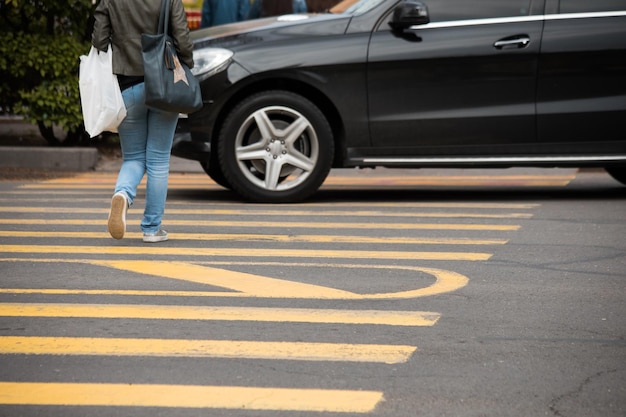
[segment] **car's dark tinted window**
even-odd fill
[[[615,11],[626,10],[626,0],[560,0],[560,13],[577,13],[592,12]]]
[[[429,11],[431,22],[437,22],[489,18],[521,16],[525,16],[529,14],[530,0],[460,0],[425,0],[424,2],[427,6]]]

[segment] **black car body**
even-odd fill
[[[252,201],[289,202],[304,200],[318,189],[332,167],[498,167],[529,166],[560,167],[603,167],[618,180],[626,183],[626,0],[360,0],[343,12],[314,15],[293,15],[242,22],[192,32],[197,77],[201,80],[205,108],[180,120],[172,154],[199,161],[213,180]]]

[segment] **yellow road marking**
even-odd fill
[[[1,288],[0,294],[35,294],[58,295],[104,295],[127,296],[152,296],[173,297],[214,297],[237,298],[249,298],[253,297],[262,298],[259,296],[255,296],[245,293],[218,292],[198,291],[175,291],[153,290],[109,290],[99,289],[95,290],[81,289],[34,289],[12,288]],[[331,298],[336,300],[349,299],[353,300],[358,299],[364,300],[369,299],[383,299],[416,298],[433,294],[427,294],[425,290],[420,294],[415,290],[416,295],[411,297],[410,292],[402,293],[376,294],[372,296],[367,295],[363,295],[359,297]],[[289,297],[280,297],[283,298],[299,298],[297,299],[310,298],[300,294],[295,294]],[[265,298],[279,298],[269,296]]]
[[[0,354],[71,355],[149,356],[174,357],[211,357],[286,360],[368,362],[394,364],[407,362],[417,347],[401,345],[285,342],[273,342],[226,340],[149,339],[125,338],[37,337],[0,336]]]
[[[9,253],[41,253],[74,254],[121,255],[212,256],[247,257],[266,257],[289,258],[297,257],[308,258],[324,258],[335,259],[339,258],[362,259],[420,260],[447,260],[480,261],[488,260],[492,255],[487,253],[439,252],[378,251],[334,250],[315,250],[244,248],[186,248],[143,246],[139,247],[117,246],[74,246],[32,245],[0,245],[0,252]]]
[[[278,298],[337,299],[368,299],[413,298],[450,292],[465,286],[469,280],[464,276],[454,272],[431,268],[409,267],[404,269],[428,274],[434,276],[436,280],[433,284],[427,287],[392,293],[362,294],[316,285],[266,277],[239,272],[213,268],[190,263],[178,262],[93,260],[91,263],[142,274],[146,274],[231,289],[253,297]]]
[[[14,303],[0,303],[0,316],[11,317],[53,317],[76,318],[139,319],[238,321],[273,322],[325,323],[342,324],[371,324],[397,326],[433,326],[440,317],[440,313],[411,311],[353,310],[273,308],[184,306],[136,305],[73,304],[33,303],[26,304]]]
[[[232,220],[222,221],[188,220],[167,219],[167,225],[174,226],[209,227],[235,227],[250,228],[255,227],[296,228],[335,229],[341,230],[346,229],[369,229],[406,230],[469,230],[492,231],[519,231],[520,225],[474,224],[444,224],[406,223],[367,223],[345,222],[296,222],[288,221],[276,222],[254,221],[238,221]],[[37,225],[70,225],[93,226],[99,224],[91,219],[36,219],[0,219],[0,224]],[[139,220],[127,219],[127,225],[139,225]],[[106,219],[100,220],[104,228]]]
[[[328,235],[288,235],[266,234],[221,234],[199,233],[176,233],[176,240],[226,241],[264,241],[281,242],[338,243],[353,243],[408,244],[459,245],[502,245],[508,243],[507,239],[487,239],[453,238],[409,237],[380,237],[358,236]],[[58,231],[0,231],[0,237],[13,237],[52,238],[90,238],[97,239],[110,238],[110,234],[106,232],[80,232]],[[125,237],[133,239],[140,239],[143,234],[134,232],[126,232]]]
[[[548,174],[544,172],[530,173],[514,173],[505,168],[497,170],[492,170],[487,174],[474,172],[467,170],[462,173],[449,173],[441,176],[439,171],[434,175],[425,170],[413,170],[395,169],[391,171],[384,171],[378,172],[363,170],[359,171],[338,169],[330,172],[328,179],[343,180],[355,179],[368,182],[374,179],[381,179],[392,178],[402,179],[425,178],[456,179],[472,178],[479,179],[508,178],[518,179],[567,178],[575,178],[576,174],[575,169],[567,169],[557,170],[549,169]],[[51,178],[40,182],[53,183],[82,182],[90,183],[98,181],[107,182],[118,177],[116,172],[87,172],[68,177]],[[170,179],[182,182],[213,182],[204,172],[171,172]]]
[[[201,408],[221,408],[225,409],[328,412],[365,413],[373,411],[377,404],[384,400],[382,392],[370,391],[276,388],[181,385],[59,383],[0,382],[0,403],[16,405],[111,406],[158,407]]]
[[[331,175],[324,182],[322,188],[336,187],[340,186],[347,187],[361,186],[370,188],[381,187],[389,188],[395,186],[500,186],[564,186],[576,177],[576,173],[556,175],[445,175],[441,176],[423,175],[400,176],[396,175],[372,176],[353,176]],[[55,188],[61,185],[65,188],[94,188],[111,189],[115,178],[111,176],[98,176],[92,173],[83,177],[62,178],[22,185],[21,188]],[[199,189],[214,188],[222,189],[206,176],[198,175],[189,175],[184,177],[171,175],[170,188],[175,189],[181,188],[185,189],[191,187]],[[93,181],[94,177],[101,181]]]
[[[265,210],[253,209],[245,210],[223,209],[167,209],[168,215],[198,215],[217,216],[221,215],[234,216],[314,216],[319,217],[324,216],[339,217],[343,216],[352,217],[405,217],[448,218],[497,218],[508,219],[531,218],[533,214],[527,213],[457,213],[435,212],[401,212],[336,210],[330,211],[294,210]],[[70,212],[76,214],[105,214],[109,212],[109,208],[61,207],[36,207],[14,206],[0,206],[0,212],[29,213],[66,213]]]
[[[468,209],[505,209],[509,210],[518,209],[534,209],[541,205],[537,203],[493,203],[457,202],[454,203],[442,202],[371,202],[366,203],[368,207],[403,208],[445,208]],[[355,207],[360,208],[364,207],[364,202],[335,202],[329,203],[311,202],[307,201],[302,203],[290,204],[281,204],[281,207],[292,208],[329,207],[336,209],[342,207],[351,208]],[[168,200],[168,207],[180,205],[189,206],[202,206],[200,207],[213,206],[217,207],[224,206],[240,206],[237,203],[213,201],[209,202],[201,202],[176,198]],[[51,198],[39,198],[40,194],[36,197],[30,198],[4,198],[0,197],[0,201],[13,202],[50,202]],[[98,192],[102,197],[98,198],[72,198],[72,202],[81,201],[110,203],[111,196],[109,194]],[[8,190],[3,192],[3,195],[12,194],[32,196],[34,194],[30,191]],[[275,208],[275,204],[255,204],[253,209],[257,207]],[[53,195],[63,195],[63,191],[45,193]]]
[[[42,182],[29,183],[18,186],[22,189],[37,190],[44,190],[61,188],[71,190],[87,189],[92,190],[112,190],[114,185],[114,181],[107,183],[78,183],[70,182],[64,183]],[[168,182],[168,189],[189,189],[191,188],[200,190],[213,189],[223,189],[222,187],[210,181],[203,183],[182,183]],[[140,188],[145,188],[145,184]]]
[[[7,258],[0,261],[13,262],[85,263],[120,268],[143,274],[151,273],[157,276],[184,280],[209,285],[216,285],[243,292],[131,290],[81,289],[2,288],[0,293],[9,294],[40,294],[59,295],[72,294],[95,295],[113,295],[130,296],[134,295],[180,297],[247,297],[270,298],[309,298],[362,300],[375,299],[402,299],[424,297],[455,291],[467,285],[469,280],[465,276],[455,272],[438,269],[409,266],[389,265],[337,264],[291,263],[290,266],[361,269],[378,269],[404,271],[429,274],[435,278],[435,282],[427,287],[397,292],[372,294],[361,294],[308,284],[300,283],[241,273],[216,269],[214,274],[209,274],[210,269],[203,269],[195,264],[179,263],[175,265],[168,263],[164,265],[151,267],[155,261],[151,261],[147,269],[142,269],[142,261],[103,261],[84,259],[35,259]],[[199,264],[285,266],[284,262],[199,262]]]
[[[341,299],[357,297],[357,295],[349,292],[316,285],[266,277],[240,272],[221,269],[181,262],[133,261],[116,261],[106,260],[92,262],[94,264],[137,273],[144,274],[225,288],[252,296],[286,298],[294,298]]]

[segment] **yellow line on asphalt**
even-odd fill
[[[213,298],[217,297],[230,298],[278,298],[319,299],[321,298],[310,297],[306,294],[294,294],[288,297],[281,295],[264,296],[252,295],[247,293],[235,292],[183,291],[149,290],[109,290],[99,289],[95,290],[81,289],[34,289],[12,288],[0,288],[0,294],[34,294],[57,295],[90,295],[135,296],[158,297],[209,297]],[[353,300],[357,299],[361,300],[382,299],[404,299],[421,297],[434,294],[428,294],[429,287],[416,290],[396,293],[368,294],[364,294],[359,296],[333,297],[335,298],[326,297],[320,299],[325,299],[344,300],[348,299]]]
[[[423,175],[419,174],[405,175],[342,175],[339,173],[331,173],[326,180],[328,182],[357,182],[366,184],[371,183],[383,182],[387,180],[394,181],[400,181],[439,180],[443,181],[458,180],[483,180],[487,181],[500,179],[505,180],[530,180],[559,179],[564,180],[576,178],[576,173],[557,173],[549,175],[543,174],[503,174],[495,172],[493,174],[485,175]],[[94,183],[100,183],[111,186],[110,180],[115,180],[116,174],[100,173],[88,173],[83,175],[78,175],[70,177],[62,177],[39,181],[36,183],[47,184],[83,184],[90,185]],[[175,182],[196,184],[214,183],[206,174],[186,174],[170,173],[170,181]],[[145,177],[141,182],[145,185]]]
[[[211,408],[254,410],[365,413],[372,412],[377,405],[384,400],[382,392],[361,390],[340,390],[215,386],[143,384],[127,383],[123,384],[73,383],[0,382],[0,404],[21,405],[105,406],[154,407]]]
[[[278,322],[386,325],[395,326],[433,326],[440,317],[440,313],[430,312],[405,311],[313,309],[237,307],[176,306],[160,305],[73,304],[37,303],[0,303],[0,316],[9,317],[53,317],[76,318],[134,319],[197,320],[228,321]]]
[[[245,228],[258,227],[289,228],[339,229],[361,229],[374,230],[379,229],[398,230],[460,230],[503,231],[519,231],[520,225],[474,224],[449,224],[443,223],[439,224],[427,223],[366,223],[344,222],[297,222],[287,221],[275,222],[230,220],[226,221],[186,220],[167,219],[166,224],[172,226],[213,227],[241,227]],[[37,225],[72,225],[93,226],[101,223],[104,227],[106,223],[106,219],[96,221],[84,219],[80,220],[76,219],[22,219],[0,219],[0,224]],[[139,219],[132,220],[127,218],[127,225],[139,225]]]
[[[377,179],[396,178],[400,179],[423,178],[435,178],[452,179],[475,178],[483,179],[504,178],[513,178],[517,179],[532,178],[573,178],[577,175],[575,170],[563,169],[567,172],[549,169],[549,173],[514,173],[503,167],[503,169],[490,171],[489,174],[481,173],[473,173],[468,170],[461,174],[448,172],[446,175],[439,175],[443,171],[432,174],[427,171],[417,170],[394,169],[395,172],[389,172],[344,170],[338,169],[330,172],[328,179],[354,179],[366,181]],[[45,180],[45,182],[63,183],[68,182],[83,182],[104,181],[117,178],[117,172],[90,172],[80,173],[71,177],[61,177]],[[183,173],[175,172],[170,173],[170,178],[176,180],[193,182],[200,181],[211,182],[210,178],[203,172],[187,172]]]
[[[326,181],[319,190],[345,189],[364,190],[390,190],[402,187],[411,189],[421,186],[444,187],[543,187],[563,187],[569,184],[572,178],[523,179],[519,178],[463,179],[447,179],[421,178],[408,181],[401,179],[385,179],[381,181],[372,180],[368,181],[344,180],[338,180]],[[32,183],[20,185],[19,189],[40,190],[53,190],[61,188],[65,190],[112,190],[114,182],[110,184],[80,184],[70,183],[66,184],[44,183]],[[171,182],[168,186],[168,190],[226,190],[213,182],[208,181],[204,183],[179,183]]]
[[[308,250],[286,249],[254,248],[197,248],[187,247],[181,248],[161,246],[142,246],[138,247],[122,246],[74,246],[52,245],[0,245],[0,253],[44,253],[67,254],[120,255],[185,256],[221,256],[234,257],[319,258],[335,259],[339,258],[360,259],[422,260],[443,260],[486,261],[493,255],[488,253],[464,252],[423,252],[401,251],[368,251],[346,250]]]
[[[502,245],[508,243],[507,239],[487,239],[453,238],[409,237],[379,237],[357,236],[323,235],[287,235],[265,234],[220,234],[198,233],[175,233],[176,240],[225,241],[290,242],[326,243],[395,244],[467,245]],[[110,238],[110,234],[106,232],[79,232],[57,231],[0,231],[0,237],[31,238],[76,238],[99,239]],[[140,239],[143,234],[134,232],[127,232],[124,237],[135,239]]]
[[[467,277],[451,271],[431,268],[414,267],[406,269],[435,277],[434,283],[423,288],[417,278],[408,290],[396,292],[369,294],[356,293],[329,287],[304,283],[287,279],[280,279],[221,269],[190,263],[172,261],[168,262],[151,261],[109,260],[95,260],[90,263],[141,274],[145,274],[223,288],[227,288],[233,291],[247,294],[252,297],[281,298],[334,299],[374,299],[413,298],[449,292],[456,290],[465,286],[468,281]]]
[[[355,207],[362,208],[365,204],[367,207],[400,208],[435,208],[480,209],[502,209],[513,210],[534,209],[541,205],[537,203],[489,203],[457,202],[453,203],[441,202],[369,202],[333,202],[329,203],[311,202],[305,202],[293,204],[281,204],[281,207],[292,208],[331,207],[335,209],[342,207],[351,208]],[[199,206],[203,207],[212,206],[218,207],[223,206],[241,206],[242,203],[212,201],[200,202],[197,200],[184,200],[178,198],[174,199],[168,199],[168,207],[180,205],[189,206]],[[18,202],[50,202],[51,198],[41,198],[39,193],[34,198],[4,198],[0,197],[0,201],[13,203]],[[82,198],[72,198],[72,202],[102,202],[109,203],[111,196],[107,194],[101,193],[102,197]],[[2,195],[13,194],[33,196],[33,193],[29,191],[23,191],[7,190]],[[275,208],[276,204],[257,204],[255,203],[253,207]],[[49,194],[58,194],[63,195],[63,191],[55,192]]]
[[[18,186],[20,189],[39,190],[52,190],[61,188],[71,190],[77,190],[84,189],[93,190],[113,190],[114,182],[105,184],[103,183],[66,183],[36,182],[34,183],[29,183]],[[206,183],[186,183],[178,184],[173,182],[168,184],[168,189],[191,189],[196,190],[219,189],[223,189],[222,187],[208,180]],[[144,185],[140,188],[145,188],[145,183]]]
[[[508,175],[504,174],[480,175],[415,175],[349,176],[338,174],[332,174],[328,176],[321,187],[346,186],[380,187],[434,185],[432,186],[490,186],[507,185],[530,186],[564,186],[576,177],[576,173],[570,174],[546,175]],[[24,188],[43,188],[63,186],[69,188],[91,187],[95,185],[102,188],[112,188],[114,177],[109,175],[95,175],[91,173],[85,176],[54,179],[23,185]],[[184,176],[172,174],[170,178],[170,188],[192,187],[196,188],[203,187],[221,188],[206,176],[194,174]]]
[[[252,297],[285,298],[338,299],[358,299],[359,295],[348,291],[317,285],[284,279],[280,279],[236,271],[233,271],[178,261],[165,262],[152,260],[148,261],[130,260],[94,260],[92,264],[105,266],[119,270],[200,284],[207,286],[225,288],[237,292],[247,294]]]
[[[309,210],[265,210],[255,209],[245,210],[223,209],[170,209],[166,210],[168,215],[195,215],[218,216],[285,216],[292,217],[296,216],[331,217],[391,217],[444,218],[493,218],[510,219],[531,218],[533,214],[527,213],[458,213],[436,212],[408,212],[348,210],[317,211]],[[23,213],[44,213],[48,214],[57,213],[90,214],[105,214],[109,213],[109,208],[63,207],[50,207],[0,206],[0,212]]]
[[[0,354],[53,355],[99,355],[122,356],[196,357],[210,357],[285,360],[368,362],[394,364],[407,362],[418,347],[402,345],[325,343],[248,341],[230,340],[145,339],[131,338],[93,338],[71,337],[36,337],[4,336],[0,339]]]
[[[232,291],[185,291],[163,290],[103,289],[0,288],[0,293],[7,294],[87,295],[182,297],[236,297],[328,299],[344,300],[387,299],[403,299],[425,297],[455,291],[467,285],[468,281],[467,277],[451,271],[413,266],[387,265],[292,263],[279,262],[194,262],[193,264],[169,263],[155,267],[153,260],[149,268],[143,269],[143,261],[112,261],[77,259],[5,258],[0,262],[81,263],[113,267],[145,274],[150,273],[160,277],[179,279],[201,284],[225,287]],[[357,293],[290,281],[223,270],[216,270],[213,274],[201,269],[199,265],[235,265],[308,267],[319,268],[360,269],[414,272],[417,279],[422,273],[434,277],[434,283],[426,286],[397,292],[379,293]],[[195,271],[188,268],[197,267]],[[416,283],[423,281],[416,279]]]
[[[94,198],[103,198],[110,202],[111,196],[111,192],[107,191],[83,189],[85,190],[78,189],[74,190],[60,190],[52,190],[40,191],[36,193],[37,196],[48,195],[56,196],[67,201],[68,196],[79,196],[83,198],[90,195]],[[31,196],[34,194],[32,190],[25,190],[16,189],[8,191],[3,191],[3,195],[24,195]]]

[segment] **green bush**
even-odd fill
[[[38,125],[43,136],[51,144],[77,145],[88,139],[83,124],[78,85],[79,57],[89,51],[91,30],[93,23],[93,5],[91,0],[0,0],[0,105],[3,111],[23,116],[27,120]],[[66,134],[64,139],[55,136],[53,125],[59,128]]]

